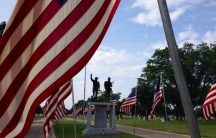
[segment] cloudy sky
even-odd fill
[[[86,67],[87,76],[86,81],[86,100],[92,94],[91,90],[92,84],[90,80],[90,74],[93,74],[93,77],[98,76],[101,84],[101,90],[104,90],[103,85],[104,81],[109,77],[114,81],[113,89],[115,93],[120,91],[122,94],[122,98],[127,97],[130,92],[132,87],[136,86],[137,80],[141,73],[142,68],[146,66],[146,61],[150,58],[156,48],[163,48],[167,45],[165,38],[162,24],[157,3],[157,0],[122,0],[106,35],[99,48]],[[203,41],[210,43],[216,41],[216,0],[167,0],[169,10],[177,43],[181,47],[184,42],[192,42],[197,44]],[[74,78],[74,85],[75,101],[83,99],[84,87],[84,70],[80,71]],[[11,13],[16,2],[16,0],[0,0],[0,21],[7,21]],[[71,96],[66,99],[66,105],[69,109],[72,104]]]

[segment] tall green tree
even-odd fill
[[[216,44],[214,43],[210,44],[204,43],[199,44],[195,46],[194,44],[190,43],[185,43],[182,48],[179,49],[180,57],[182,61],[183,67],[190,93],[191,98],[194,106],[202,104],[206,96],[207,92],[209,88],[209,84],[216,79],[216,69],[215,71],[216,63]],[[175,80],[174,73],[171,64],[171,60],[169,55],[168,48],[163,49],[157,49],[152,56],[147,62],[146,68],[144,67],[140,76],[138,79],[138,99],[140,102],[140,107],[144,109],[140,111],[145,114],[149,111],[151,107],[154,90],[155,81],[158,76],[162,75],[163,79],[164,86],[164,90],[166,102],[175,105],[175,114],[177,118],[183,118],[184,114],[177,86]]]

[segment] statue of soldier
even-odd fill
[[[93,86],[92,91],[93,89],[93,95],[94,101],[97,101],[97,95],[100,88],[100,83],[98,81],[98,77],[95,77],[95,79],[92,78],[92,73],[90,76],[92,83],[93,81]]]
[[[111,100],[109,99],[110,97],[111,91],[112,93],[112,87],[111,89],[112,85],[111,79],[112,78],[108,77],[108,80],[104,82],[105,92],[105,96],[107,101]]]

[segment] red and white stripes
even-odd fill
[[[0,123],[0,137],[13,137],[18,136],[23,137],[31,125],[36,107],[50,95],[64,84],[83,68],[95,52],[103,38],[107,29],[116,10],[120,0],[90,0],[86,1],[76,0],[68,0],[63,4],[56,0],[19,0],[11,17],[7,24],[6,29],[0,42]]]
[[[69,81],[61,87],[60,88],[60,89],[51,95],[47,101],[45,113],[44,128],[44,137],[47,137],[49,132],[50,131],[53,120],[57,120],[65,116],[64,106],[62,105],[65,99],[71,94],[72,88],[70,81]]]
[[[156,108],[163,99],[163,95],[162,88],[159,89],[159,90],[155,92],[153,100],[152,108],[150,113],[148,117],[148,121],[149,120],[152,118],[153,114],[154,113]]]
[[[205,99],[205,101],[202,107],[203,113],[205,119],[208,120],[209,117],[216,112],[216,82],[215,84],[211,86],[210,90],[209,90],[207,95]]]

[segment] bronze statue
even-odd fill
[[[110,98],[110,95],[112,91],[112,87],[111,89],[112,85],[111,79],[112,78],[108,77],[108,80],[104,82],[105,92],[105,96],[107,101],[109,102]]]
[[[100,88],[100,83],[98,81],[98,77],[95,77],[95,79],[92,79],[92,73],[90,76],[92,83],[93,81],[93,86],[92,91],[93,89],[93,95],[94,101],[97,101],[97,95]]]

